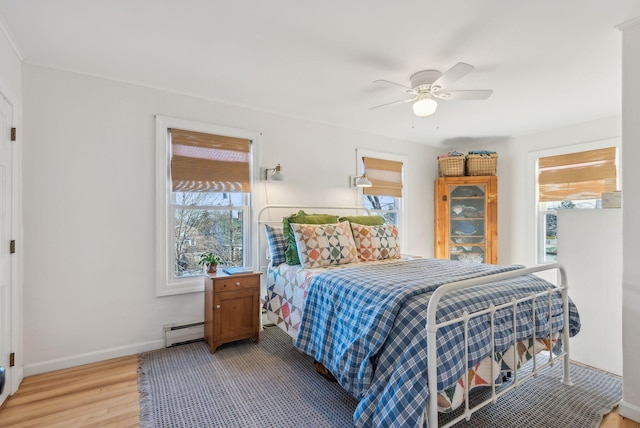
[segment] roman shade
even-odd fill
[[[603,192],[617,191],[616,148],[614,147],[600,149],[547,157],[538,158],[538,178],[539,202],[592,199],[600,199]]]
[[[366,176],[371,182],[372,186],[363,188],[363,195],[402,197],[403,182],[402,179],[402,162],[393,161],[367,157],[363,157],[364,168]]]
[[[171,128],[169,131],[171,140],[171,178],[173,191],[226,192],[250,192],[250,152],[251,144],[250,140]]]

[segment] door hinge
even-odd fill
[[[17,135],[16,137],[17,132],[16,128],[12,127],[11,130],[11,135],[10,137],[11,141],[16,141],[17,137]]]
[[[10,254],[14,254],[16,251],[16,244],[15,240],[11,240],[10,243]]]
[[[14,367],[15,365],[15,353],[11,352],[9,358],[9,367]]]

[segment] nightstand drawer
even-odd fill
[[[219,292],[240,290],[249,289],[260,286],[260,277],[257,275],[250,275],[248,276],[231,276],[222,278],[218,278],[214,280],[214,292]]]

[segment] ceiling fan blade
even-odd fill
[[[376,109],[382,107],[398,104],[407,103],[413,101],[417,99],[417,97],[415,97],[410,99],[404,100],[396,101],[380,105],[374,106],[375,107],[370,107],[369,110]]]
[[[437,98],[448,100],[483,100],[489,98],[492,94],[494,90],[457,90],[455,91],[445,91],[433,94]]]
[[[373,83],[382,83],[394,85],[402,88],[406,90],[408,91],[406,92],[414,92],[414,91],[411,87],[407,86],[394,82],[382,79],[378,79],[378,80],[373,81]]]
[[[444,88],[463,77],[472,71],[475,68],[471,65],[463,62],[459,62],[441,75],[441,76],[432,83],[432,87]]]

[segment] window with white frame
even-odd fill
[[[557,222],[557,211],[564,209],[580,209],[601,208],[602,193],[616,191],[618,186],[617,150],[616,146],[611,146],[581,151],[577,151],[538,157],[536,165],[537,188],[538,236],[537,240],[538,244],[537,259],[538,263],[548,263],[557,261],[557,240],[561,233],[558,229]]]
[[[255,133],[215,125],[158,116],[156,120],[158,147],[157,229],[158,239],[157,259],[158,263],[157,295],[168,295],[203,290],[203,266],[198,263],[201,254],[211,252],[220,257],[224,266],[236,266],[249,265],[251,258],[251,215],[252,141]]]
[[[386,223],[397,225],[403,234],[405,225],[403,205],[404,200],[403,196],[406,192],[406,183],[404,183],[404,177],[407,161],[407,156],[357,149],[358,162],[357,169],[359,175],[365,174],[373,186],[362,188],[362,206],[370,210],[371,214],[379,214],[385,218]]]

